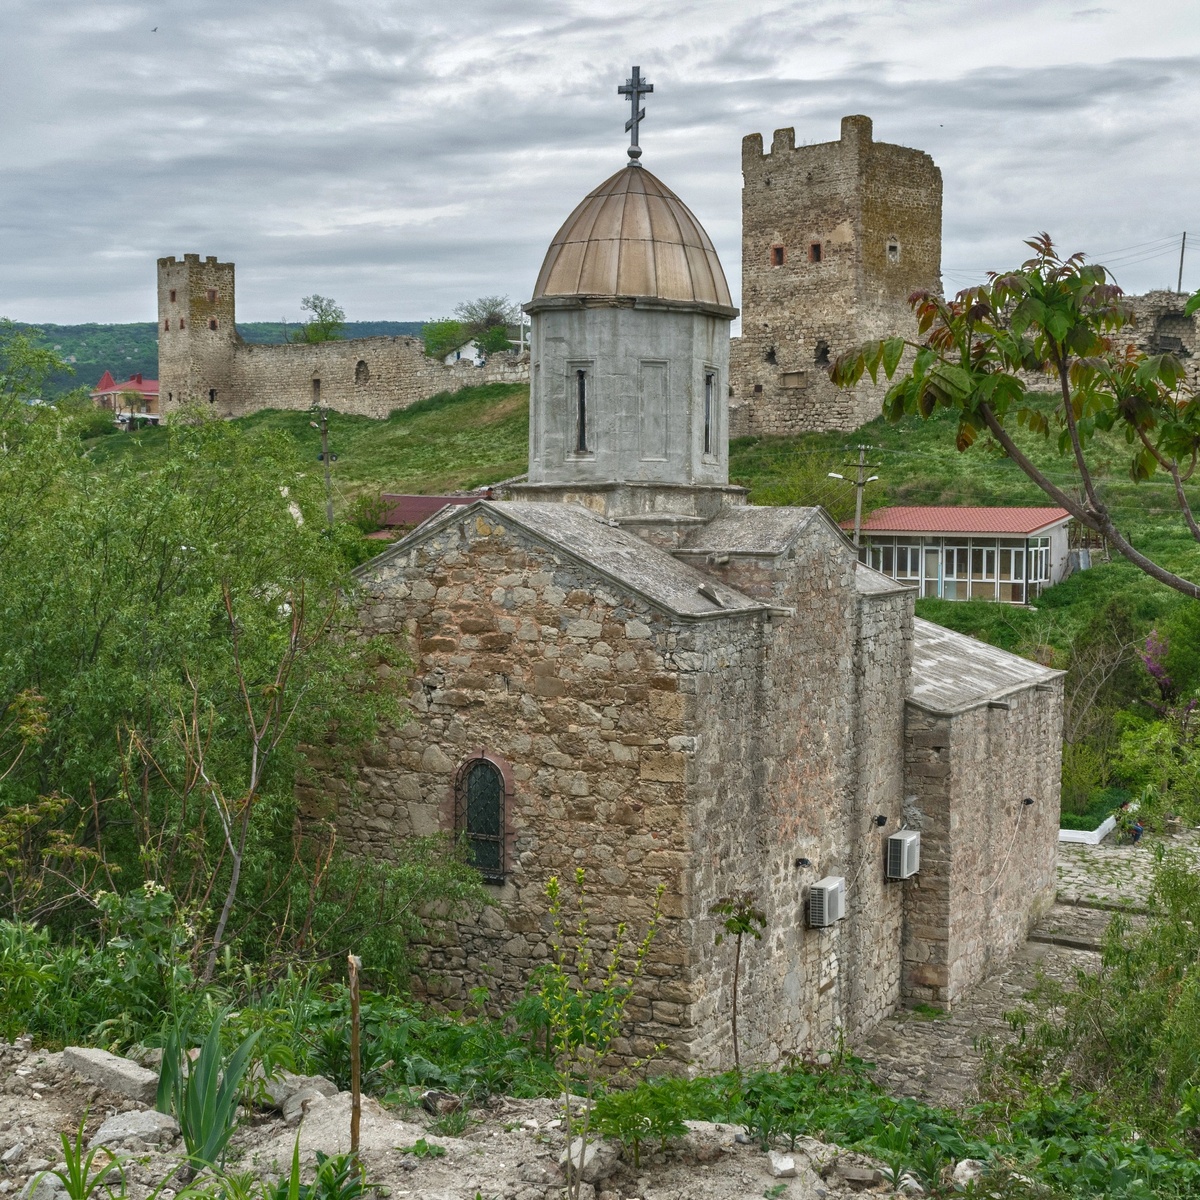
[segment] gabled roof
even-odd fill
[[[844,538],[842,531],[835,526],[822,509],[811,507],[788,507],[736,505],[726,507],[714,518],[689,536],[686,543],[676,554],[681,555],[728,554],[761,557],[776,557],[787,552],[812,521],[826,521],[837,538]]]
[[[138,374],[131,375],[127,381],[117,382],[113,380],[110,372],[106,370],[105,374],[97,385],[92,391],[92,395],[104,393],[137,393],[144,396],[157,396],[159,392],[159,382],[155,380],[145,380]]]
[[[450,523],[481,516],[496,524],[515,525],[555,550],[565,554],[671,614],[688,620],[747,616],[771,611],[771,607],[757,602],[692,567],[578,505],[521,501],[479,501],[468,507],[449,508],[434,516],[376,557],[356,568],[353,575],[361,581],[392,559],[400,557]]]
[[[912,506],[893,506],[875,510],[862,524],[862,533],[975,534],[1005,536],[1029,536],[1071,518],[1067,510],[1057,507]],[[842,522],[842,528],[853,528],[853,521]]]
[[[952,715],[996,701],[1011,693],[1040,684],[1048,684],[1065,674],[917,617],[913,620],[913,652],[909,701],[935,715]]]

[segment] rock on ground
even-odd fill
[[[157,1075],[129,1059],[119,1057],[101,1049],[78,1047],[69,1047],[62,1052],[62,1066],[74,1071],[83,1078],[106,1089],[146,1104],[154,1104],[158,1083]]]
[[[89,1148],[108,1146],[113,1148],[127,1146],[132,1142],[140,1143],[134,1149],[141,1149],[143,1145],[168,1145],[180,1134],[180,1128],[173,1116],[152,1110],[121,1113],[106,1119],[89,1141]]]

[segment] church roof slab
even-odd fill
[[[689,536],[686,545],[674,553],[681,556],[719,554],[759,557],[777,557],[787,552],[814,523],[822,523],[840,540],[849,544],[849,540],[823,509],[815,507],[789,507],[738,505],[724,508],[715,518]]]
[[[481,515],[492,523],[515,525],[556,551],[564,553],[618,585],[684,621],[750,616],[774,611],[653,546],[632,533],[575,504],[480,500],[469,506],[442,510],[375,558],[355,569],[355,578],[368,579],[373,569],[408,552],[447,524]]]
[[[913,618],[913,654],[909,701],[932,715],[951,716],[1001,701],[1007,696],[1030,687],[1048,685],[1063,676],[1065,672],[1055,670],[919,618]]]

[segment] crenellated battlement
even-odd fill
[[[862,114],[842,117],[839,140],[797,146],[794,127],[775,129],[769,153],[760,134],[747,135],[742,144],[743,190],[742,334],[731,347],[731,434],[786,434],[808,429],[852,429],[878,415],[883,389],[866,382],[853,391],[835,389],[826,372],[838,355],[865,340],[915,328],[906,297],[920,288],[940,290],[941,174],[930,156],[922,151],[874,140],[872,119]]]

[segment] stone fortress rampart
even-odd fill
[[[266,408],[304,410],[318,403],[341,412],[381,419],[426,397],[488,382],[528,382],[528,355],[494,355],[480,368],[463,361],[450,366],[426,355],[420,338],[400,336],[356,339],[318,343],[260,344],[243,342],[235,327],[235,265],[188,253],[180,262],[173,257],[158,259],[159,376],[162,410],[166,415],[187,404],[208,404],[222,416],[237,417]]]

